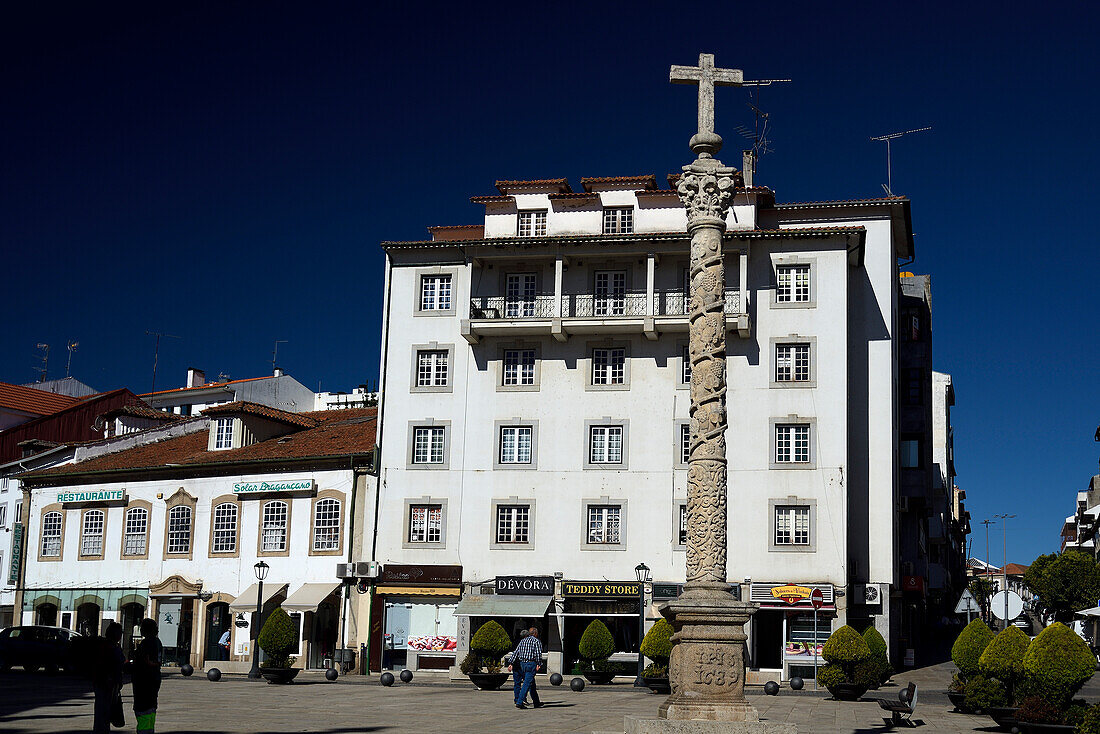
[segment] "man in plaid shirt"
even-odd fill
[[[542,647],[538,637],[538,628],[532,627],[526,636],[522,638],[511,655],[509,669],[513,673],[515,706],[520,709],[527,709],[525,699],[530,692],[534,708],[538,708],[543,705],[540,700],[536,689],[534,676],[540,666],[542,653]]]

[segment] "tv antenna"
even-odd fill
[[[69,341],[67,344],[68,356],[66,368],[66,378],[70,377],[71,362],[73,354],[77,349],[79,342],[73,341]]]
[[[931,130],[931,126],[873,137],[869,138],[873,141],[885,141],[887,148],[887,164],[888,182],[883,187],[888,196],[894,196],[892,189],[892,172],[891,149],[891,141],[902,137],[909,134]]]
[[[275,371],[278,367],[277,363],[277,359],[278,345],[281,343],[288,343],[288,340],[275,340],[274,345],[273,354],[271,362],[272,366],[272,373],[274,376]]]
[[[49,353],[50,349],[50,345],[46,343],[37,343],[36,348],[43,351],[43,355],[37,359],[42,362],[42,367],[36,367],[34,368],[39,374],[38,382],[45,382],[47,377]]]
[[[154,359],[152,375],[151,392],[155,392],[155,384],[159,354],[159,345],[162,337],[180,339],[181,337],[165,333],[146,330],[145,335],[152,335],[156,337]]]

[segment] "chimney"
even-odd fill
[[[205,375],[204,371],[196,368],[188,368],[186,387],[190,388],[195,387],[199,387],[205,384]]]
[[[273,372],[273,376],[276,377],[281,377],[285,374],[282,368],[275,367]]]

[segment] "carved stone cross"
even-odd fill
[[[697,139],[701,143],[710,143],[717,137],[717,147],[721,147],[721,138],[715,133],[714,126],[715,109],[714,86],[743,86],[743,70],[716,68],[714,64],[714,54],[700,54],[698,67],[692,67],[673,65],[670,71],[670,82],[680,84],[698,84],[698,132],[693,141]],[[716,149],[704,151],[709,153],[718,152]]]

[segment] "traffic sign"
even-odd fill
[[[813,607],[816,610],[820,609],[823,605],[824,602],[823,593],[820,588],[814,588],[810,596],[810,600]]]
[[[955,614],[963,614],[976,613],[980,612],[980,608],[974,596],[968,589],[964,589],[955,609]]]
[[[994,595],[990,604],[991,610],[998,619],[1005,620],[1012,620],[1019,616],[1023,610],[1023,602],[1021,597],[1016,592],[1010,591],[1001,591]]]

